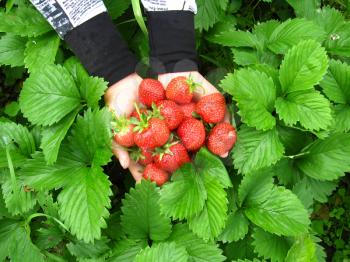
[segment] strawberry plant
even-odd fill
[[[200,88],[190,81],[179,78],[166,93],[152,80],[152,88],[144,88],[143,102],[150,107],[153,102],[160,106],[158,118],[145,109],[132,113],[138,124],[125,119],[116,120],[104,106],[103,95],[107,88],[107,82],[89,75],[44,19],[26,0],[0,1],[0,95],[0,261],[177,261],[246,261],[306,261],[347,261],[349,254],[348,198],[345,193],[350,169],[350,44],[349,2],[344,0],[330,1],[309,0],[261,1],[197,0],[198,12],[196,16],[197,46],[201,63],[201,71],[223,92],[208,101],[218,105],[185,104],[192,100],[192,91]],[[129,0],[113,1],[105,0],[109,13],[141,61],[147,61],[148,51],[147,39],[136,23]],[[113,136],[118,141],[135,129],[139,131],[135,141],[129,137],[126,146],[139,145],[132,156],[147,167],[143,176],[159,183],[152,183],[146,179],[135,185],[127,172],[117,167],[111,151]],[[236,129],[220,124],[214,127],[205,142],[207,125],[192,116],[203,118],[211,127],[222,120],[225,110],[214,110],[225,101],[233,101],[229,106]],[[172,125],[183,144],[166,143],[170,135],[169,129],[154,136],[160,128]],[[228,159],[218,157],[227,147],[237,142]],[[184,105],[159,101],[165,98],[187,99]],[[199,150],[189,163],[187,152]],[[154,156],[148,148],[163,146]],[[176,170],[167,181],[169,174],[161,169]],[[330,208],[325,219],[324,207]],[[183,119],[177,121],[171,114]]]

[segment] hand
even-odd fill
[[[191,71],[193,72],[170,73],[159,75],[158,79],[163,85],[166,88],[171,80],[176,77],[180,76],[191,77],[195,83],[199,84],[202,87],[197,89],[194,93],[194,101],[198,101],[202,96],[209,95],[215,93],[219,93],[219,91],[209,82],[198,72],[196,71]],[[229,112],[227,109],[224,121],[230,123],[230,117]],[[229,152],[228,152],[220,156],[223,158],[227,157]]]
[[[120,116],[124,115],[129,116],[133,112],[134,108],[134,102],[138,102],[138,89],[141,82],[142,78],[135,73],[130,75],[119,81],[110,87],[105,94],[105,101],[107,105],[111,111],[115,112],[116,116]],[[142,167],[130,158],[129,153],[123,147],[119,145],[113,140],[112,148],[113,152],[119,161],[121,165],[124,169],[129,168],[130,171],[136,182],[140,182],[142,178]]]

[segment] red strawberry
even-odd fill
[[[170,131],[165,121],[158,118],[152,118],[145,122],[141,121],[139,125],[135,129],[134,138],[135,144],[139,147],[149,148],[150,149],[163,146],[168,140],[170,136]]]
[[[163,152],[159,154],[154,157],[154,161],[157,167],[166,171],[170,172],[174,172],[184,164],[189,162],[191,161],[187,151],[185,147],[182,144],[178,143],[174,144],[176,145],[169,145],[169,148],[168,148]]]
[[[151,129],[153,134],[153,138],[156,143],[156,147],[160,147],[164,145],[168,140],[170,136],[170,131],[165,121],[158,118],[153,118],[149,121],[149,125]]]
[[[195,113],[195,107],[196,107],[195,103],[190,103],[188,104],[180,105],[180,107],[184,115],[184,117],[193,117],[193,113]]]
[[[167,182],[169,176],[168,173],[163,170],[159,169],[155,164],[150,164],[148,165],[147,165],[143,173],[143,178],[144,178],[156,183],[159,186],[163,185],[166,181]]]
[[[165,91],[163,85],[158,80],[150,79],[144,79],[141,83],[139,89],[139,96],[140,102],[149,107],[151,107],[152,103],[157,103],[157,102],[165,99]]]
[[[230,151],[234,145],[236,141],[236,131],[234,127],[228,123],[219,123],[213,128],[209,134],[207,142],[207,146],[210,151],[215,154],[220,156]]]
[[[222,121],[223,121],[226,111],[226,106],[225,99],[223,95],[219,93],[215,93],[202,97],[196,105],[196,111],[202,118],[205,122],[210,123],[218,123]]]
[[[183,113],[181,109],[175,102],[168,100],[165,100],[161,101],[156,104],[158,107],[160,111],[160,113],[164,118],[170,130],[173,130],[177,128],[182,121],[183,119]]]
[[[134,110],[130,116],[131,117],[133,117],[137,119],[138,120],[140,120],[140,117],[137,111],[138,110]],[[149,111],[145,108],[140,108],[139,110],[141,115],[142,114],[143,114],[147,116],[149,113]]]
[[[179,104],[186,104],[191,102],[193,97],[193,91],[197,88],[197,84],[194,83],[192,79],[184,77],[185,76],[180,76],[171,80],[167,87],[166,92],[166,96],[168,100],[171,100]]]
[[[152,152],[150,149],[144,148],[137,148],[136,150],[131,152],[131,156],[134,161],[137,162],[142,165],[145,166],[153,162]]]
[[[130,147],[134,145],[135,143],[133,137],[133,129],[135,126],[131,123],[129,119],[124,116],[117,118],[115,123],[114,134],[114,138],[115,142],[122,146],[126,147]]]
[[[197,150],[204,144],[205,140],[205,128],[202,122],[196,119],[192,118],[186,118],[180,125],[177,131],[177,133],[186,149],[189,151],[195,151]]]

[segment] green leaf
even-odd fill
[[[53,248],[59,244],[64,238],[64,234],[59,226],[55,224],[45,223],[42,224],[44,227],[39,228],[34,234],[35,236],[35,245],[39,247],[37,248],[44,249],[48,249]]]
[[[297,44],[301,41],[311,39],[317,40],[315,41],[320,42],[325,39],[325,33],[322,28],[321,28],[312,21],[308,21],[305,19],[301,19],[297,18],[295,19],[290,19],[284,22],[277,27],[271,35],[268,44],[268,48],[277,54],[285,54],[288,50],[288,49]]]
[[[276,120],[272,114],[274,110],[274,105],[276,98],[276,89],[273,80],[263,73],[248,68],[237,71],[233,74],[229,74],[221,83],[221,87],[228,93],[232,95],[233,99],[237,101],[237,105],[243,122],[252,127],[255,127],[260,130],[268,130],[273,128],[276,124]]]
[[[0,12],[0,32],[12,33],[17,35],[30,37],[37,36],[41,35],[47,32],[52,30],[52,28],[42,15],[38,11],[33,8],[29,8],[24,6],[21,6],[8,13]]]
[[[328,64],[328,60],[326,52],[320,45],[320,44],[312,40],[304,41],[299,43],[291,49],[287,53],[281,65],[280,70],[280,79],[282,90],[284,94],[302,90],[308,90],[313,88],[323,77],[327,70]]]
[[[348,132],[350,129],[350,106],[346,105],[337,105],[333,107],[334,113],[334,118],[335,124],[334,122],[333,128],[338,132]]]
[[[276,235],[267,232],[259,228],[255,228],[252,235],[253,239],[253,244],[255,252],[261,257],[263,257],[266,259],[271,259],[271,262],[283,262],[291,246],[288,240],[284,237],[280,237]]]
[[[258,201],[263,201],[268,198],[273,186],[273,181],[272,176],[275,174],[272,172],[272,168],[261,169],[253,172],[244,176],[238,188],[238,202],[240,206],[246,206],[250,202],[254,203]]]
[[[259,23],[254,26],[253,33],[256,37],[258,40],[258,41],[262,43],[262,46],[265,46],[270,38],[272,34],[275,30],[280,24],[280,22],[275,20],[270,20],[265,22]]]
[[[295,155],[299,154],[302,149],[307,145],[314,141],[313,137],[310,133],[304,132],[300,130],[280,125],[277,127],[278,131],[279,137],[285,147],[287,156],[288,155]]]
[[[50,34],[46,34],[42,36],[35,38],[29,39],[26,46],[25,53],[24,51],[25,56],[24,60],[25,66],[28,70],[30,72],[41,70],[49,64],[53,64],[55,60],[59,45],[60,40],[56,33],[52,33]]]
[[[188,260],[188,255],[184,247],[179,247],[174,243],[160,243],[158,244],[152,245],[152,247],[148,247],[142,250],[136,257],[134,261],[135,262],[165,262],[163,261],[172,262],[187,262]]]
[[[13,220],[0,220],[0,260],[4,260],[8,256],[12,262],[32,262],[34,261],[39,262],[43,262],[44,258],[40,251],[31,241],[24,227],[24,223],[19,221]]]
[[[218,180],[213,177],[208,175],[204,175],[203,178],[204,184],[207,194],[207,198],[203,209],[200,213],[195,216],[188,219],[189,226],[192,231],[205,240],[210,240],[214,239],[219,236],[225,226],[225,224],[227,217],[228,204],[226,192],[225,191],[220,184]]]
[[[92,77],[87,77],[82,79],[79,88],[82,99],[86,101],[88,106],[94,109],[99,107],[98,103],[107,88],[107,82],[105,82],[102,78]]]
[[[349,22],[345,22],[342,26],[338,27],[326,40],[324,44],[324,45],[330,54],[341,56],[350,57],[350,33],[348,29],[350,25],[350,23]]]
[[[276,102],[276,111],[278,114],[280,119],[284,121],[289,126],[296,125],[298,121],[306,129],[318,131],[322,129],[327,129],[332,122],[332,117],[330,103],[326,98],[317,91],[312,90],[310,91],[299,91],[291,93],[284,98],[278,98]]]
[[[225,261],[225,257],[222,255],[222,251],[216,244],[212,243],[208,243],[203,240],[199,238],[189,230],[187,226],[183,224],[178,224],[173,227],[173,230],[168,240],[167,241],[175,242],[178,247],[184,247],[189,257],[188,262],[220,262]]]
[[[250,47],[255,48],[257,47],[259,43],[255,35],[254,35],[248,31],[234,30],[226,30],[209,38],[211,42],[225,46],[232,47]]]
[[[227,188],[232,187],[232,183],[225,167],[221,160],[216,156],[211,153],[204,147],[202,147],[198,153],[196,155],[194,163],[198,173],[200,173],[202,177],[203,176],[207,175],[217,179],[220,183],[221,183],[222,187]]]
[[[69,228],[71,233],[77,236],[78,239],[87,242],[91,242],[101,237],[101,228],[105,228],[106,226],[105,218],[109,215],[108,209],[111,205],[109,197],[113,194],[110,188],[111,183],[103,172],[102,168],[95,167],[94,169],[86,168],[81,170],[81,174],[72,176],[69,185],[65,186],[58,196],[59,210],[60,216]]]
[[[144,241],[139,241],[137,242],[133,240],[127,239],[125,239],[118,242],[117,243],[114,249],[113,249],[111,257],[106,261],[111,262],[134,262],[136,255],[148,244]]]
[[[198,7],[198,11],[195,17],[195,25],[196,29],[203,30],[207,30],[211,27],[217,22],[219,21],[220,17],[224,15],[224,10],[225,10],[228,3],[228,0],[197,0],[196,2]]]
[[[323,181],[329,181],[334,180],[344,175],[344,173],[350,171],[350,134],[334,134],[324,140],[318,140],[310,146],[306,148],[302,151],[308,153],[297,160],[297,165],[300,170],[308,176]]]
[[[20,183],[16,177],[11,177],[9,173],[8,175],[4,177],[4,181],[2,185],[2,191],[6,206],[8,210],[12,215],[16,215],[23,214],[27,212],[33,208],[36,203],[36,200],[33,192],[26,192],[26,188]]]
[[[17,149],[20,153],[27,157],[29,157],[35,150],[35,144],[33,136],[25,126],[11,122],[7,123],[0,123],[0,148],[5,148],[6,144],[4,143],[6,140],[6,143],[13,141],[15,144],[11,144],[8,146],[14,146],[13,149]]]
[[[28,159],[25,163],[21,170],[19,171],[20,179],[22,183],[28,185],[29,187],[39,191],[47,191],[53,189],[57,189],[65,186],[70,184],[72,177],[80,176],[81,173],[84,172],[82,163],[75,161],[65,157],[60,157],[56,163],[50,166],[45,163],[44,155],[40,152],[36,152],[38,153],[33,154],[33,159]]]
[[[288,254],[285,260],[287,262],[316,262],[318,261],[316,257],[316,249],[315,244],[311,239],[309,236],[302,236],[297,238],[297,239],[291,248],[288,252]]]
[[[122,210],[123,214],[121,217],[121,224],[125,233],[132,239],[151,239],[155,241],[165,240],[170,235],[171,227],[170,219],[160,213],[159,201],[160,197],[155,184],[145,180],[140,184],[136,185],[135,189],[131,189],[129,194],[127,194],[122,202],[123,204]]]
[[[102,239],[96,240],[95,240],[93,244],[91,243],[85,243],[81,241],[76,241],[78,242],[72,243],[72,242],[66,245],[69,252],[73,255],[78,258],[97,258],[99,257],[109,250],[109,248],[108,244],[109,240],[105,237],[100,238]]]
[[[104,2],[107,8],[108,12],[108,13],[112,19],[115,19],[119,17],[124,14],[124,13],[129,7],[131,3],[131,1],[129,0],[122,0],[118,1],[110,0],[104,0]]]
[[[350,79],[350,65],[341,62],[336,60],[331,60],[328,72],[323,79],[320,84],[323,91],[330,100],[336,103],[345,104],[350,104],[350,89],[349,85]]]
[[[19,112],[20,111],[20,107],[18,103],[19,102],[13,101],[6,105],[4,109],[4,113],[11,117],[15,117]]]
[[[306,0],[302,1],[296,0],[287,0],[287,1],[293,8],[297,16],[306,18],[311,19],[317,14],[317,11],[320,7],[320,0]]]
[[[25,82],[21,92],[19,101],[21,106],[21,109],[25,117],[34,124],[48,126],[50,126],[58,122],[71,112],[77,109],[80,105],[80,97],[78,89],[77,89],[73,80],[66,69],[58,65],[48,65],[40,71],[34,71]]]
[[[205,187],[202,179],[195,169],[192,164],[185,164],[173,174],[171,178],[172,182],[165,184],[162,188],[160,192],[160,202],[161,210],[165,215],[174,217],[172,219],[182,219],[189,218],[199,213],[203,209],[207,195]]]
[[[24,64],[24,52],[25,46],[27,39],[19,36],[8,34],[7,34],[0,39],[0,65],[9,65],[13,67],[19,66],[23,66]],[[0,15],[1,17],[1,12]]]
[[[229,241],[229,243],[237,241],[244,238],[248,232],[249,228],[248,229],[249,223],[249,222],[241,211],[236,211],[238,212],[234,212],[230,213],[227,219],[225,228],[219,237],[219,240],[225,243]]]
[[[256,130],[252,128],[246,126],[242,126],[238,133],[238,139],[236,144],[233,150],[233,156],[235,168],[237,168],[239,172],[245,174],[250,172],[261,168],[270,166],[277,162],[283,156],[284,152],[284,148],[278,136],[277,130],[273,129],[265,132]]]
[[[322,27],[326,33],[328,38],[326,41],[326,43],[329,41],[330,37],[333,33],[335,33],[345,24],[345,20],[342,14],[339,10],[332,8],[328,6],[324,6],[323,8],[318,10],[316,13],[316,16],[312,19],[316,22],[315,23]]]
[[[300,200],[290,191],[282,187],[275,187],[265,194],[265,199],[258,197],[254,197],[254,192],[251,192],[251,197],[245,209],[246,216],[255,224],[269,232],[277,235],[296,236],[307,232],[310,222],[308,214]]]
[[[69,129],[73,123],[78,113],[79,109],[77,109],[65,117],[58,123],[52,126],[45,128],[42,133],[42,139],[40,147],[42,148],[47,164],[52,164],[56,162],[58,154],[62,141],[65,137]]]
[[[305,183],[305,179],[302,179],[293,186],[292,191],[297,196],[304,206],[308,211],[311,214],[313,210],[312,211],[312,206],[314,203],[313,195],[310,191],[307,184]]]
[[[111,159],[112,154],[111,145],[112,136],[110,128],[111,114],[107,108],[99,110],[97,109],[92,111],[90,108],[85,113],[83,117],[79,116],[78,115],[76,123],[72,126],[71,134],[68,138],[69,142],[69,147],[73,155],[77,160],[86,164],[93,164],[99,166],[107,164]]]
[[[247,48],[233,48],[231,49],[233,56],[234,62],[239,65],[244,66],[251,65],[259,63],[259,59],[257,51],[253,49]]]
[[[243,240],[238,240],[240,241],[230,243],[224,246],[224,253],[225,255],[228,259],[228,261],[235,261],[235,259],[239,259],[236,261],[240,261],[246,262],[246,261],[250,262],[251,261],[247,259],[252,259],[250,260],[253,261],[253,258],[257,256],[254,253],[253,247],[252,244],[252,240],[250,236],[246,236]],[[239,260],[241,259],[245,259],[247,260]]]

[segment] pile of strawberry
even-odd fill
[[[155,182],[160,186],[168,180],[170,174],[174,172],[185,163],[191,162],[191,155],[197,151],[206,144],[207,148],[214,154],[221,156],[231,150],[236,140],[236,130],[228,123],[223,122],[226,111],[226,105],[224,95],[217,93],[204,96],[195,104],[193,100],[193,92],[199,86],[189,78],[183,77],[176,77],[170,82],[165,90],[163,86],[159,81],[152,79],[144,79],[141,83],[139,89],[139,99],[142,104],[135,105],[136,109],[129,117],[122,117],[117,119],[116,126],[114,130],[114,140],[121,146],[128,148],[134,160],[144,166],[143,177]]]

